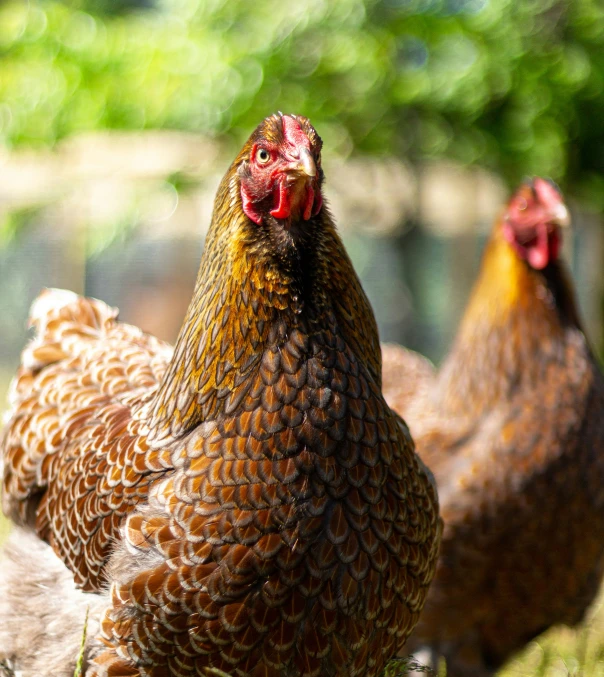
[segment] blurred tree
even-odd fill
[[[75,131],[102,128],[140,129],[158,127],[189,129],[212,135],[230,135],[238,141],[265,115],[278,109],[309,115],[335,152],[394,153],[412,158],[450,157],[465,163],[478,163],[500,172],[515,184],[523,174],[548,174],[597,207],[604,206],[604,126],[595,124],[604,105],[604,5],[598,0],[352,0],[299,0],[293,4],[274,0],[92,0],[17,2],[0,4],[0,140],[7,144],[50,144]]]
[[[66,0],[66,4],[70,6],[92,14],[103,16],[104,15],[116,15],[128,13],[129,11],[139,9],[149,9],[155,6],[155,0]]]

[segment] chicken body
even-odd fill
[[[599,588],[604,560],[604,382],[578,320],[572,285],[561,262],[555,258],[538,270],[521,258],[504,236],[505,215],[496,225],[484,256],[481,271],[453,348],[438,373],[420,356],[395,346],[384,346],[384,393],[390,405],[407,419],[421,456],[435,474],[445,526],[437,570],[421,620],[404,652],[446,657],[448,677],[484,677],[491,674],[528,641],[554,624],[578,624]],[[413,393],[398,384],[405,372],[417,376]],[[519,190],[523,212],[532,208],[530,191],[524,186]]]
[[[435,490],[415,452],[405,424],[387,407],[381,392],[380,350],[374,316],[320,196],[320,140],[306,119],[280,115],[267,118],[254,133],[221,183],[194,296],[173,353],[168,346],[117,320],[115,312],[101,302],[49,291],[34,305],[32,320],[37,329],[12,388],[10,417],[3,434],[4,511],[19,524],[32,525],[70,569],[82,590],[98,593],[110,586],[108,605],[89,651],[88,677],[206,675],[209,667],[242,677],[377,676],[417,622],[435,565],[440,527]],[[264,193],[265,167],[273,173]]]

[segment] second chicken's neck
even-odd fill
[[[542,271],[533,270],[525,261],[520,259],[496,229],[487,245],[478,279],[475,285],[452,350],[440,370],[436,397],[442,407],[452,414],[462,415],[466,412],[480,412],[489,410],[502,401],[508,400],[519,388],[529,389],[537,385],[550,365],[563,362],[566,358],[565,346],[568,341],[582,336],[572,289],[561,262],[555,260]]]

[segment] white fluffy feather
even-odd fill
[[[31,533],[21,529],[13,529],[0,557],[0,675],[3,675],[1,663],[9,667],[4,674],[16,677],[73,677],[84,633],[86,613],[88,609],[88,620],[84,658],[84,669],[94,652],[93,638],[98,634],[99,620],[102,611],[107,605],[107,598],[103,595],[85,593],[75,588],[72,574],[52,551],[51,547]]]

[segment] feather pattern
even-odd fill
[[[167,346],[116,320],[115,312],[100,302],[49,292],[34,307],[38,334],[27,349],[12,392],[12,411],[1,443],[5,459],[4,508],[15,521],[34,525],[40,537],[48,541],[84,590],[109,590],[110,603],[101,619],[98,639],[104,648],[93,658],[88,677],[201,675],[213,667],[239,677],[377,677],[416,624],[434,570],[440,530],[435,487],[415,451],[406,424],[388,408],[381,391],[381,358],[374,316],[325,206],[304,222],[279,223],[272,217],[249,219],[242,209],[239,170],[259,137],[280,139],[281,117],[273,115],[256,131],[221,183],[194,294],[173,353]],[[320,140],[307,120],[296,118],[319,159]]]
[[[383,391],[390,405],[406,417],[422,458],[435,473],[445,527],[437,571],[423,615],[405,651],[427,650],[447,658],[447,674],[456,677],[485,677],[492,674],[509,656],[554,623],[577,624],[598,591],[604,565],[604,388],[604,381],[578,320],[572,286],[561,261],[552,261],[545,270],[535,270],[519,258],[502,235],[499,221],[485,252],[481,272],[451,352],[437,373],[421,369],[421,358],[399,347],[384,348],[384,374],[409,373],[415,368],[421,379],[413,394],[390,377]]]
[[[22,364],[10,388],[8,420],[1,441],[4,464],[3,487],[3,509],[18,525],[34,524],[39,535],[50,543],[71,568],[79,586],[88,591],[98,589],[102,569],[108,558],[110,546],[121,520],[133,506],[146,498],[150,482],[165,470],[158,458],[147,454],[148,446],[139,432],[143,420],[137,417],[156,390],[172,352],[170,347],[135,328],[117,321],[117,311],[100,301],[84,298],[62,290],[45,290],[32,306],[31,323],[37,333],[23,353]],[[87,554],[82,557],[82,544]]]

